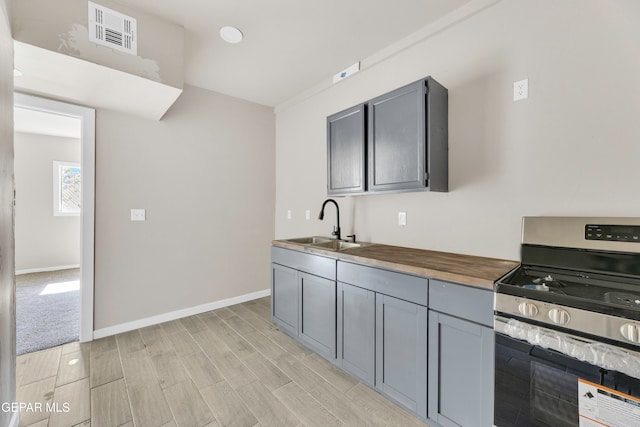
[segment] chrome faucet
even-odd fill
[[[319,221],[324,219],[324,210],[326,205],[330,202],[334,204],[336,208],[337,216],[337,224],[334,228],[333,232],[331,233],[337,240],[341,240],[340,222],[339,207],[336,201],[332,199],[328,199],[323,202],[323,204],[321,210],[318,217]]]

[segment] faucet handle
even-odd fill
[[[335,236],[336,240],[341,240],[341,231],[339,227],[338,226],[334,226],[334,231],[333,229],[332,235]]]
[[[345,237],[350,238],[351,238],[351,242],[354,243],[356,242],[356,237],[355,233],[351,235],[348,235]]]

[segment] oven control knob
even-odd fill
[[[640,343],[640,325],[632,323],[625,323],[620,329],[621,333],[625,339],[631,342],[636,343]]]
[[[539,310],[538,311],[538,307],[534,304],[529,302],[523,302],[518,305],[518,310],[523,316],[528,317],[533,317],[537,315]]]
[[[570,320],[570,314],[565,310],[557,308],[556,308],[549,310],[548,315],[549,319],[556,324],[563,325],[567,324]]]

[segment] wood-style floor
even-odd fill
[[[269,298],[263,298],[234,306],[81,344],[75,343],[17,357],[18,402],[31,403],[33,410],[22,412],[20,425],[41,427],[74,426],[112,427],[173,426],[331,426],[344,425],[365,426],[426,426],[421,421],[279,331],[269,317]],[[49,413],[44,410],[48,403],[59,410]],[[43,409],[37,410],[38,401]]]

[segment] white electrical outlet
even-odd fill
[[[144,209],[131,209],[131,221],[145,221],[146,219],[146,210]]]
[[[407,216],[406,212],[399,212],[398,215],[398,224],[401,226],[406,226],[407,224]]]
[[[528,97],[528,79],[518,81],[514,82],[513,87],[513,100],[516,101],[529,98]]]
[[[306,210],[305,213],[305,218],[306,220],[310,220],[310,210]]]
[[[291,210],[287,210],[287,219],[290,220],[292,219],[292,212]]]

